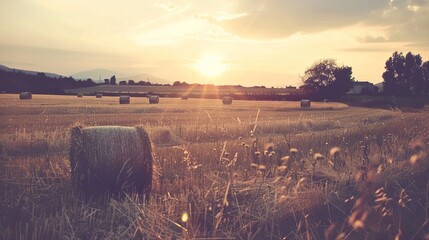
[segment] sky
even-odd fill
[[[251,86],[261,85],[279,87],[290,85],[298,86],[305,70],[318,60],[328,58],[336,59],[338,65],[351,66],[356,80],[381,83],[385,63],[394,51],[411,52],[422,55],[424,61],[429,60],[429,0],[260,0],[256,1],[246,0],[120,0],[0,0],[0,63],[9,67],[62,74],[67,76],[83,71],[99,68],[109,69],[129,76],[146,73],[171,81],[185,81],[189,83],[206,83]]]

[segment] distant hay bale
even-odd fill
[[[78,93],[77,96],[78,98],[82,98],[83,96],[83,94],[82,93]]]
[[[223,97],[222,102],[224,104],[232,104],[232,99],[233,101],[232,97]]]
[[[106,195],[123,196],[123,193],[142,193],[149,197],[153,184],[153,163],[152,146],[151,141],[146,131],[141,127],[100,126],[98,127],[82,127],[78,126],[71,129],[71,144],[70,153],[71,175],[72,185],[75,191],[82,193],[87,197]]]
[[[19,99],[24,100],[31,100],[32,98],[32,93],[30,92],[21,92],[19,96]]]
[[[123,95],[119,97],[119,103],[122,104],[130,104],[130,96],[126,95]]]
[[[102,93],[96,93],[96,98],[102,98],[103,94],[102,96]]]
[[[149,96],[149,103],[152,104],[158,104],[159,102],[159,96],[156,96],[152,95],[154,96]]]
[[[311,101],[307,99],[302,99],[300,104],[301,108],[310,108],[311,104]]]
[[[186,94],[182,94],[181,97],[182,100],[188,100],[189,96]]]

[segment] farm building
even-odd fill
[[[378,91],[377,87],[373,84],[367,81],[360,81],[362,82],[356,81],[357,82],[353,82],[352,88],[346,93],[351,95],[368,94],[373,94],[378,92]]]

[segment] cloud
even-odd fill
[[[88,68],[105,67],[111,67],[127,61],[127,57],[123,55],[94,52],[77,51],[73,50],[40,47],[22,46],[18,45],[2,44],[0,42],[0,61],[4,64],[11,64],[11,67],[22,68],[28,68],[30,63],[34,63],[34,66],[30,66],[32,70],[39,71],[46,71],[46,69],[64,69],[59,71],[55,70],[55,72],[65,75],[72,73],[83,66],[87,66]]]
[[[213,20],[227,31],[244,38],[259,39],[271,39],[286,38],[298,33],[308,34],[343,28],[357,25],[370,28],[378,27],[384,31],[377,35],[364,35],[357,38],[359,42],[365,43],[384,42],[413,42],[429,40],[429,32],[426,27],[429,22],[429,0],[346,0],[304,0],[300,1],[282,0],[267,0],[263,2],[236,0],[235,11],[242,13],[234,18],[219,20]]]
[[[427,42],[416,42],[408,44],[405,46],[409,47],[422,49],[429,50],[429,41],[425,41]]]
[[[347,1],[341,0],[303,0],[299,1],[283,0],[267,0],[263,4],[247,1],[238,1],[236,6],[238,11],[245,11],[247,15],[219,22],[224,29],[240,36],[250,38],[284,38],[297,33],[306,33],[319,32],[349,26],[363,21],[375,11],[379,11],[389,4],[389,0],[380,0],[376,1],[370,0],[351,0]]]
[[[360,42],[369,43],[378,43],[387,42],[389,41],[386,37],[382,36],[374,36],[366,35],[368,36],[358,38],[358,39]]]
[[[377,12],[371,15],[371,17],[364,21],[364,24],[369,25],[373,25],[386,26],[385,35],[386,41],[397,42],[414,42],[429,41],[429,32],[427,29],[427,25],[429,22],[429,0],[391,0],[389,4],[381,12]],[[373,42],[371,38],[367,38],[368,42]]]
[[[379,52],[392,52],[396,50],[395,48],[391,47],[392,48],[386,47],[351,47],[353,48],[348,48],[338,49],[342,51],[355,52],[360,52],[358,53],[366,52],[370,53]]]

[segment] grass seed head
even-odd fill
[[[290,159],[290,157],[289,156],[285,156],[281,158],[281,162],[282,161],[286,163],[288,163]]]
[[[319,153],[315,153],[317,154],[314,154],[313,158],[315,159],[313,160],[320,160],[324,158],[325,157],[321,154]]]
[[[184,212],[181,217],[181,221],[184,223],[186,223],[189,219],[189,215],[185,212]]]
[[[330,149],[330,155],[333,157],[340,153],[341,151],[342,150],[338,147],[334,147]]]

